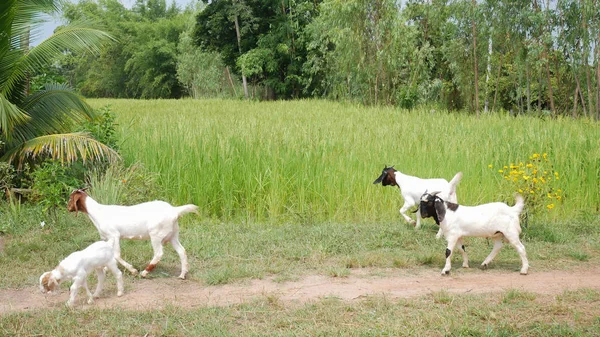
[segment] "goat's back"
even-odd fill
[[[114,259],[114,251],[111,243],[104,241],[97,241],[80,251],[74,252],[61,261],[60,265],[68,274],[81,268],[82,268],[87,272],[100,266],[104,266]]]
[[[458,223],[461,230],[469,233],[469,236],[492,236],[499,232],[504,232],[514,227],[518,227],[518,232],[520,233],[519,217],[522,207],[509,206],[501,202],[495,202],[474,206],[467,206],[459,205],[456,211],[446,210],[446,218],[444,222],[449,223],[448,227],[454,228],[453,222]]]

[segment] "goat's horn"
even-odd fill
[[[435,196],[440,193],[442,192],[440,191],[435,191],[428,194]]]

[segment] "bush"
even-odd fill
[[[544,211],[550,211],[562,203],[563,197],[563,192],[559,185],[560,174],[555,171],[547,153],[540,154],[535,152],[527,162],[511,163],[502,167],[497,171],[502,177],[504,188],[512,193],[520,193],[525,199],[528,213],[535,214]],[[493,169],[493,165],[489,165],[489,169]]]
[[[75,177],[70,167],[62,166],[58,161],[46,161],[34,170],[32,174],[32,179],[33,199],[41,206],[44,213],[51,211],[54,215],[57,207],[65,207],[65,202],[72,190],[82,185],[83,182]]]

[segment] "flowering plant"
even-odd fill
[[[551,211],[563,201],[563,191],[559,188],[560,180],[560,176],[559,172],[555,171],[547,153],[540,154],[535,152],[527,162],[511,163],[498,169],[497,173],[501,175],[505,184],[511,191],[520,193],[525,199],[528,209],[528,213],[537,213],[543,210]],[[489,164],[487,168],[494,169],[493,165]]]

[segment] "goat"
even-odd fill
[[[404,200],[404,204],[399,211],[408,223],[415,225],[415,228],[420,228],[421,213],[416,211],[416,223],[405,213],[408,209],[418,204],[421,197],[424,192],[433,190],[442,191],[444,198],[457,203],[456,187],[462,178],[462,172],[458,172],[452,179],[450,183],[445,179],[441,178],[429,179],[424,179],[404,174],[396,170],[392,167],[385,167],[380,175],[372,184],[376,184],[380,183],[384,186],[397,186]],[[441,235],[441,229],[436,236],[438,239]]]
[[[198,206],[191,204],[175,207],[166,202],[157,200],[130,206],[110,205],[104,205],[97,202],[86,193],[84,189],[77,189],[71,193],[67,207],[70,212],[76,212],[80,211],[87,214],[99,232],[101,238],[113,240],[115,259],[135,276],[138,272],[133,266],[122,259],[120,252],[120,239],[150,240],[152,245],[154,254],[152,259],[140,275],[145,278],[148,273],[154,269],[162,257],[163,253],[163,244],[169,241],[181,259],[181,273],[178,278],[185,279],[189,267],[186,252],[179,240],[179,231],[178,220],[181,215],[192,212],[197,213]]]
[[[481,237],[492,238],[494,246],[491,252],[481,265],[482,269],[486,269],[502,247],[504,238],[514,247],[519,254],[522,261],[521,274],[526,276],[529,266],[525,248],[519,238],[521,231],[519,218],[524,206],[524,198],[517,193],[515,205],[511,207],[504,203],[500,202],[489,203],[476,206],[465,206],[443,200],[438,196],[439,192],[426,193],[422,194],[419,210],[423,217],[432,216],[440,226],[447,241],[446,262],[441,275],[450,274],[452,250],[457,246],[463,257],[463,268],[469,268],[468,259],[464,246],[463,237]]]
[[[92,304],[94,297],[98,298],[102,290],[105,278],[105,267],[111,270],[117,280],[118,296],[123,296],[123,285],[122,272],[118,269],[116,260],[114,255],[112,242],[99,241],[90,245],[83,250],[72,253],[58,264],[59,265],[53,270],[42,274],[39,280],[41,293],[53,292],[58,289],[60,283],[71,280],[74,281],[70,288],[70,296],[66,304],[71,307],[74,304],[77,293],[82,284],[86,291],[88,298],[88,304]],[[89,272],[95,268],[98,279],[96,290],[93,295],[90,291],[87,284],[87,277]]]

